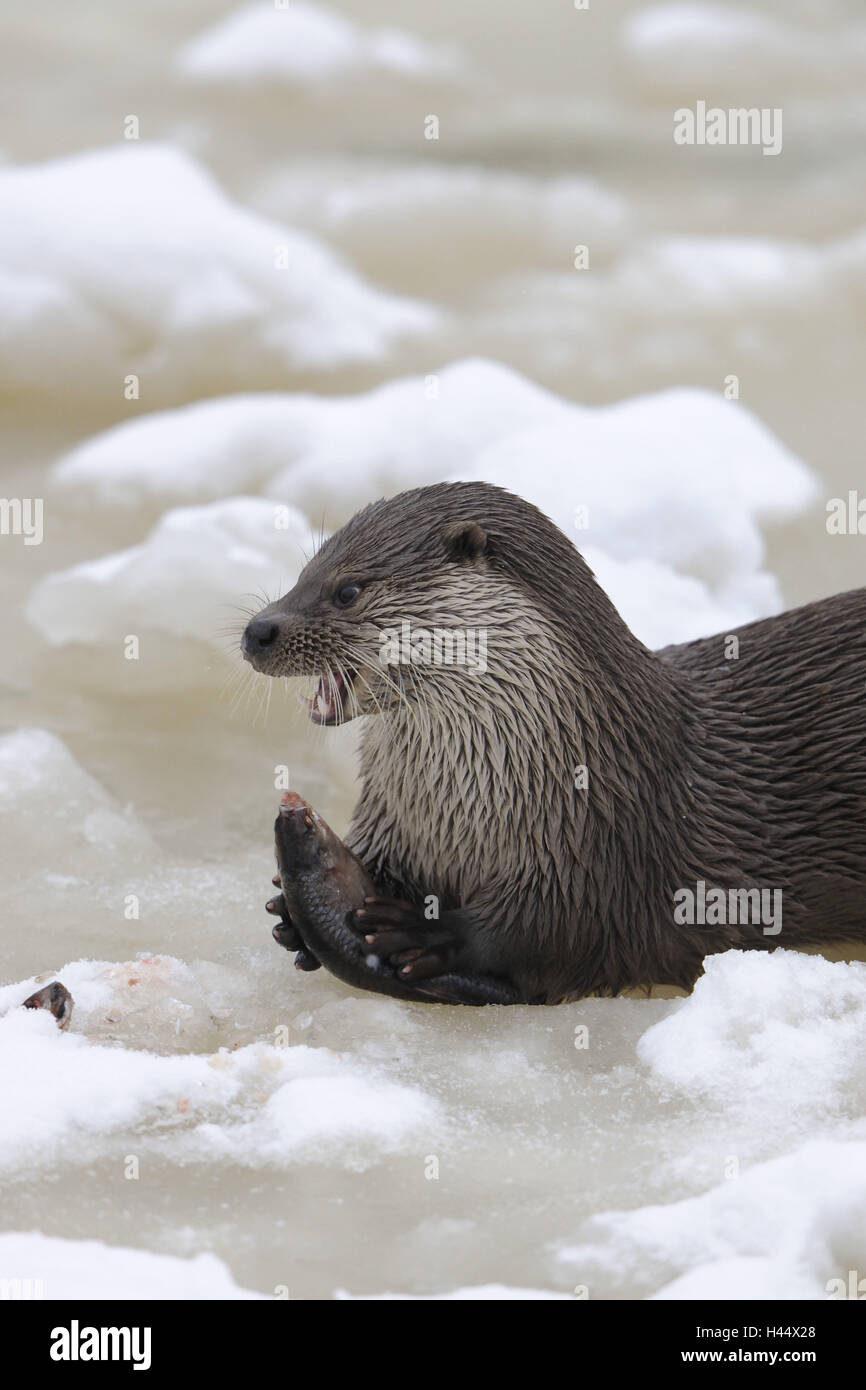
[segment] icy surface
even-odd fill
[[[176,688],[182,679],[180,649],[189,650],[190,645],[216,649],[220,656],[228,650],[227,627],[242,624],[238,606],[245,597],[248,611],[291,586],[316,544],[308,523],[298,510],[258,498],[236,497],[205,505],[168,510],[142,544],[45,577],[33,592],[27,608],[31,621],[51,644],[94,644],[103,658],[88,671],[91,683],[120,681],[124,661],[136,661],[135,672],[149,688]],[[142,643],[138,656],[123,658],[129,636]],[[201,667],[200,655],[187,664],[190,680]]]
[[[0,1278],[20,1282],[30,1291],[23,1296],[65,1300],[148,1300],[254,1299],[263,1296],[240,1288],[233,1281],[223,1261],[205,1253],[186,1260],[140,1250],[106,1245],[100,1241],[73,1241],[47,1237],[36,1232],[0,1234]]]
[[[330,7],[295,0],[281,8],[261,0],[229,14],[212,28],[194,38],[181,52],[178,62],[182,73],[193,80],[211,83],[243,84],[264,81],[284,82],[288,84],[315,83],[368,71],[409,76],[447,73],[457,62],[455,53],[444,46],[432,46],[399,29],[366,30]]]
[[[295,161],[288,169],[279,168],[253,191],[254,204],[271,216],[306,229],[339,246],[350,257],[361,261],[368,273],[393,283],[429,284],[451,300],[454,295],[477,293],[479,280],[500,277],[529,263],[552,270],[563,267],[564,251],[577,240],[591,246],[598,264],[608,264],[621,248],[629,221],[628,201],[594,178],[572,175],[546,178],[476,165],[423,161],[333,160]]]
[[[372,289],[314,237],[256,216],[232,203],[205,168],[171,146],[131,143],[44,164],[0,169],[0,200],[7,211],[0,226],[0,363],[6,390],[91,391],[109,375],[121,399],[126,374],[145,375],[150,392],[181,396],[206,379],[221,379],[226,388],[288,371],[380,357],[398,336],[429,330],[436,321],[432,309]]]

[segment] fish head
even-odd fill
[[[325,872],[336,868],[346,852],[338,838],[319,814],[297,793],[289,791],[282,795],[274,829],[278,862],[282,874],[291,877],[307,872]]]

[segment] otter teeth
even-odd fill
[[[317,723],[330,725],[339,723],[345,717],[352,685],[339,674],[332,678],[325,676],[321,677],[316,694],[308,705],[310,716]]]

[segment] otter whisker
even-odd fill
[[[368,662],[368,656],[359,651],[347,642],[346,649],[350,660],[358,662],[357,674],[364,682],[373,697],[379,713],[384,712],[384,708],[378,700],[371,684],[366,678],[361,675],[361,668]],[[411,716],[414,716],[414,711],[400,684],[387,674],[386,670],[383,666],[380,673],[381,679],[386,687],[391,690],[396,698],[398,706],[402,704]]]
[[[229,707],[229,717],[234,718],[238,713],[242,699],[254,679],[253,673],[248,670],[232,673],[228,680],[224,691],[227,698],[233,683],[234,689],[231,695]]]

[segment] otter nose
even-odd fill
[[[246,627],[243,638],[243,647],[246,652],[263,652],[273,645],[277,637],[279,630],[278,624],[269,618],[257,618],[251,620]]]

